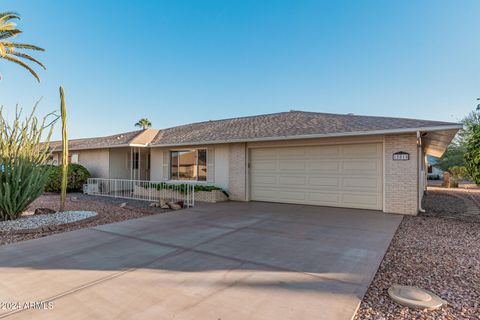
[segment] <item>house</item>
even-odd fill
[[[94,176],[106,178],[144,179],[154,181],[181,181],[218,186],[228,191],[231,200],[276,202],[380,210],[385,212],[415,215],[421,208],[421,201],[426,185],[426,155],[441,156],[461,126],[457,123],[410,119],[294,111],[195,123],[159,130],[150,129],[106,137],[75,140],[69,141],[72,159],[87,167]],[[51,145],[58,151],[58,141]]]
[[[69,140],[69,163],[78,163],[86,167],[93,177],[119,179],[148,180],[150,175],[150,162],[148,145],[159,131],[154,129],[146,129],[109,136],[92,138]],[[61,153],[62,145],[61,141],[52,141],[49,146],[53,151],[48,163],[53,164],[61,164]]]
[[[438,160],[439,158],[434,157],[429,155],[428,157],[427,155],[427,166],[428,170],[427,171],[427,175],[428,179],[437,180],[442,180],[443,178],[444,171],[440,168],[437,166]]]

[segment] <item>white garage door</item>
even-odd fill
[[[363,144],[323,146],[293,147],[250,149],[250,184],[251,200],[290,203],[343,207],[373,209],[382,210],[382,143],[377,143]]]

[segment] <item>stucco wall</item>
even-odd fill
[[[110,178],[115,179],[130,179],[130,172],[127,161],[127,156],[130,152],[130,148],[111,148],[110,151],[109,164],[110,162]]]
[[[405,134],[401,135],[386,135],[384,141],[385,170],[384,207],[384,211],[390,213],[395,213],[413,215],[418,214],[418,154],[416,134]],[[408,152],[410,155],[410,160],[406,161],[393,161],[393,154],[400,151]]]
[[[212,146],[208,148],[213,148],[215,153],[214,170],[215,171],[214,178],[214,184],[219,187],[229,192],[229,153],[230,149],[228,144]]]
[[[96,150],[88,150],[70,151],[70,155],[77,153],[79,156],[79,164],[85,167],[90,173],[92,177],[99,178],[109,178],[109,153],[108,149],[100,149]]]
[[[246,152],[247,148],[245,143],[234,143],[229,145],[229,194],[231,200],[245,201],[247,198],[246,191],[247,193],[246,178],[247,169]]]
[[[168,176],[164,176],[164,152],[168,152],[168,149],[158,148],[152,148],[150,149],[151,159],[150,180],[153,181],[163,181],[168,180]]]

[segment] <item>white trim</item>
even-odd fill
[[[245,180],[246,178],[245,185],[245,195],[246,201],[250,201],[251,195],[250,196],[251,188],[250,184],[251,182],[250,176],[251,172],[251,165],[250,167],[251,162],[250,149],[247,144],[246,146],[245,155],[246,166],[245,164]]]
[[[134,147],[148,147],[148,144],[130,144],[127,146]]]
[[[420,131],[425,132],[439,131],[460,129],[464,127],[459,124],[457,125],[449,125],[430,127],[409,128],[395,129],[377,130],[353,132],[332,133],[324,134],[297,135],[293,136],[261,137],[263,138],[236,139],[213,141],[192,142],[172,144],[149,144],[150,147],[163,147],[186,146],[190,146],[210,144],[219,144],[243,142],[266,141],[291,140],[305,139],[316,138],[339,137],[361,136],[370,135],[390,134],[413,133]]]
[[[149,147],[149,144],[143,144],[145,145],[139,144],[122,144],[120,145],[112,145],[114,146],[108,145],[104,146],[86,147],[81,147],[77,148],[75,147],[69,148],[70,151],[85,150],[95,150],[100,149],[119,148],[138,147]],[[62,149],[60,148],[54,148],[50,151],[53,152],[62,152]]]
[[[382,151],[383,157],[383,163],[382,167],[383,173],[382,172],[383,180],[382,200],[382,211],[385,212],[386,212],[386,153],[385,155],[386,149],[386,145],[385,147],[386,141],[386,137],[384,134],[383,139],[382,145],[383,153]]]

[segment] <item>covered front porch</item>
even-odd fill
[[[133,146],[129,147],[113,148],[109,149],[109,178],[114,179],[145,180],[150,180],[150,148],[146,147],[138,147]]]

